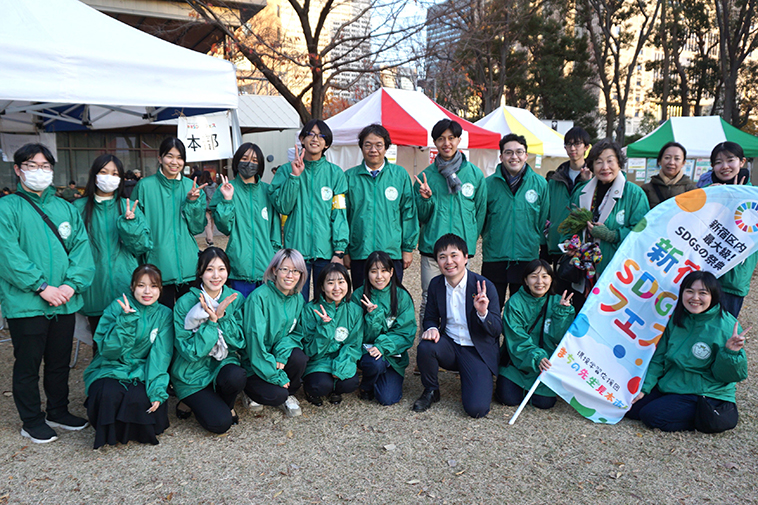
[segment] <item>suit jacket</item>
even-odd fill
[[[494,376],[498,374],[499,348],[499,340],[503,327],[498,296],[494,284],[481,275],[468,271],[466,290],[466,317],[468,329],[475,348]],[[438,328],[440,334],[444,334],[447,320],[447,309],[445,277],[441,275],[432,279],[429,285],[427,301],[423,323],[424,330],[434,327]],[[480,320],[473,305],[474,298],[477,293],[477,281],[485,281],[489,305],[487,315],[484,321]]]

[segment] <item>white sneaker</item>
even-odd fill
[[[300,416],[302,413],[298,400],[293,396],[291,394],[283,404],[279,405],[279,408],[289,417],[293,417]]]
[[[243,406],[252,412],[261,412],[264,406],[252,400],[247,394],[243,392],[242,395],[242,400]]]

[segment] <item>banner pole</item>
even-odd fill
[[[538,376],[533,385],[526,395],[524,399],[519,406],[517,410],[509,421],[509,425],[513,425],[516,421],[520,414],[531,398],[534,393],[541,382]]]

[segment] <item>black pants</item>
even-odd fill
[[[506,298],[506,287],[509,291],[509,296],[512,296],[522,285],[522,278],[524,266],[529,262],[500,261],[496,262],[482,262],[481,275],[491,281],[495,286],[498,294],[501,312]]]
[[[354,290],[363,285],[365,279],[364,275],[366,260],[355,260],[351,258],[351,266],[350,271],[353,290]],[[402,282],[403,276],[403,261],[402,260],[392,260],[393,262],[395,272],[399,281]]]
[[[234,407],[237,396],[244,389],[246,382],[246,372],[242,367],[232,364],[226,364],[219,372],[216,379],[216,386],[215,391],[212,384],[182,400],[192,411],[199,424],[207,430],[213,433],[225,433],[231,426],[233,421],[231,411]]]
[[[498,374],[496,385],[495,397],[501,403],[508,406],[516,406],[520,405],[526,395],[526,391],[523,388],[504,376]],[[533,394],[530,400],[530,404],[539,409],[551,409],[556,403],[558,397],[551,397]]]
[[[360,379],[357,373],[352,377],[344,380],[334,378],[331,373],[321,372],[316,372],[308,374],[304,379],[304,388],[307,394],[313,397],[323,397],[332,393],[339,394],[344,394],[351,393],[357,390]]]
[[[168,285],[163,285],[161,294],[158,301],[163,305],[173,310],[176,301],[184,295],[188,293],[191,287],[191,284],[170,284]]]
[[[36,426],[45,422],[45,413],[41,411],[41,403],[39,387],[39,369],[44,358],[43,384],[47,400],[47,414],[51,417],[59,417],[67,412],[69,389],[68,385],[70,360],[75,322],[75,314],[57,316],[49,319],[43,316],[8,319],[9,329],[14,349],[13,388],[14,401],[24,426]]]
[[[287,399],[289,395],[293,395],[300,388],[301,384],[302,376],[309,358],[305,354],[301,349],[296,348],[292,350],[290,357],[285,365],[284,370],[290,380],[290,384],[288,388],[284,388],[266,381],[254,374],[248,377],[246,385],[244,389],[246,394],[254,401],[262,405],[275,406],[283,404]]]

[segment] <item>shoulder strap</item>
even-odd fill
[[[60,235],[56,227],[45,213],[26,195],[20,192],[16,192],[15,194],[20,197],[31,205],[37,212],[43,220],[48,226],[52,231],[56,237],[60,242],[67,254],[70,253],[64,241]]]

